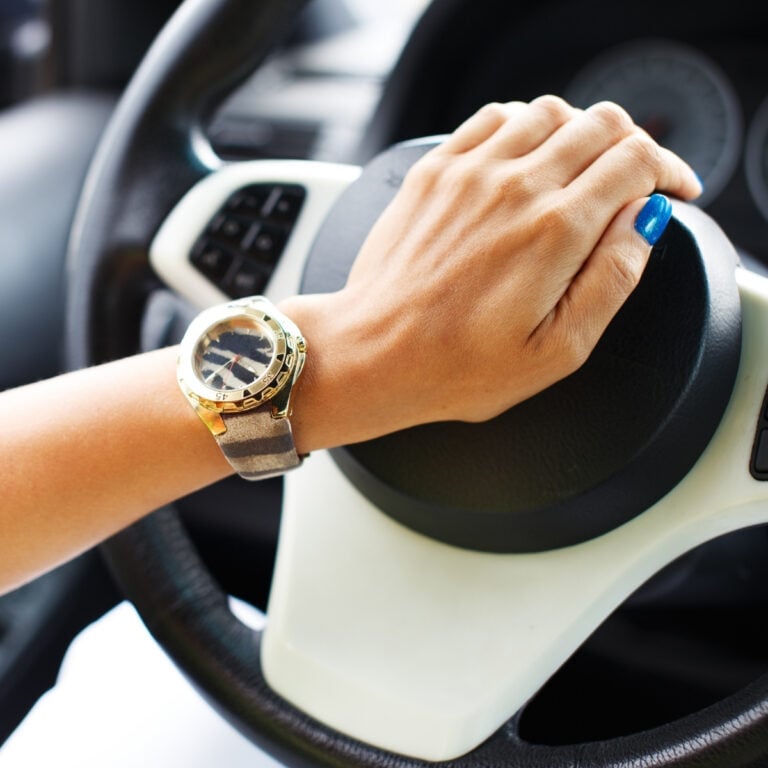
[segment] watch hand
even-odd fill
[[[240,355],[236,355],[235,357],[223,364],[213,371],[204,379],[205,383],[209,383],[214,377],[218,375],[229,367],[230,373],[233,365],[239,361],[241,357]]]

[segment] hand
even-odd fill
[[[620,107],[606,102],[579,111],[556,97],[546,96],[529,103],[492,104],[484,107],[412,167],[394,200],[376,223],[360,252],[344,289],[333,295],[295,298],[283,306],[309,339],[308,381],[300,386],[296,404],[297,443],[306,438],[306,449],[373,437],[419,423],[440,420],[480,421],[493,417],[573,372],[585,361],[610,321],[639,281],[654,241],[669,219],[668,201],[655,195],[646,210],[656,226],[635,228],[635,220],[656,188],[690,200],[702,191],[696,175],[681,159],[656,144]]]

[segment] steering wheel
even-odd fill
[[[647,274],[582,371],[486,425],[433,425],[311,458],[286,480],[279,549],[265,632],[255,632],[237,620],[172,508],[158,511],[104,545],[113,571],[156,639],[216,708],[256,743],[287,764],[413,768],[436,760],[460,768],[495,766],[749,766],[763,763],[768,745],[768,676],[705,710],[642,733],[595,743],[555,747],[527,744],[517,733],[518,714],[528,699],[613,608],[659,568],[706,539],[768,519],[768,424],[764,402],[767,378],[768,281],[737,266],[735,252],[719,228],[699,209],[677,203],[668,233],[653,253]],[[304,3],[299,0],[187,0],[160,35],[126,91],[100,146],[85,188],[70,246],[68,353],[70,367],[80,367],[137,351],[142,313],[158,278],[197,307],[237,294],[262,291],[275,300],[292,291],[332,290],[342,282],[362,238],[428,141],[411,141],[382,153],[365,168],[309,162],[259,161],[225,164],[216,157],[200,128],[215,106],[267,56]]]

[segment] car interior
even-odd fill
[[[692,4],[671,0],[661,8],[593,0],[414,0],[382,5],[362,0],[312,0],[308,3],[264,4],[264,28],[280,17],[263,51],[254,46],[252,71],[237,71],[237,85],[203,92],[216,100],[199,127],[225,165],[281,159],[366,168],[361,179],[381,184],[380,160],[390,148],[416,139],[435,142],[487,101],[531,100],[542,93],[558,93],[580,108],[605,99],[619,102],[652,136],[687,159],[701,177],[705,192],[695,205],[718,224],[744,270],[768,276],[768,33],[756,0]],[[0,388],[18,386],[78,366],[177,341],[194,310],[143,252],[105,262],[110,278],[77,283],[70,236],[92,159],[144,54],[181,5],[211,8],[210,46],[218,45],[218,14],[229,24],[227,0],[114,0],[6,0],[0,4],[0,225],[3,236],[0,333],[10,357],[0,372]],[[611,765],[630,765],[638,733],[656,750],[673,723],[694,723],[700,730],[729,708],[768,673],[768,631],[763,616],[768,603],[768,530],[755,512],[755,522],[706,536],[659,567],[600,621],[522,706],[508,714],[515,740],[530,748],[523,761],[493,750],[494,761],[458,764],[562,765],[582,754],[585,766],[604,765],[588,745],[610,744]],[[0,598],[0,746],[55,680],[62,659],[75,635],[123,599],[155,582],[131,574],[124,552],[147,541],[130,532],[104,549],[93,550]],[[271,479],[252,487],[235,478],[178,501],[172,519],[158,523],[173,541],[179,525],[223,592],[267,611],[282,517],[283,480]],[[657,755],[648,765],[760,765],[768,761],[765,709],[754,705],[748,731],[730,742],[712,727],[679,755]],[[279,738],[278,758],[297,765],[414,765],[378,747],[371,755],[340,746],[332,737],[327,759],[302,746],[293,757]],[[333,209],[320,232],[303,278],[305,287],[327,289],[329,230],[347,225]],[[162,221],[183,187],[191,187],[205,174],[185,170],[157,192]],[[242,295],[251,283],[221,277],[193,242],[199,270],[226,295]],[[77,215],[109,224],[109,207],[132,191],[127,184]],[[355,485],[355,461],[369,468],[381,459],[376,450],[334,458]],[[624,402],[611,434],[634,429],[633,405]],[[91,307],[90,294],[119,281],[127,290]],[[677,433],[663,435],[671,455],[685,455],[688,442]],[[360,233],[351,227],[333,243],[353,252]],[[416,513],[390,516],[432,536]],[[81,344],[72,331],[98,325],[103,328]],[[388,162],[410,164],[419,148],[404,151]],[[373,200],[380,192],[357,186],[358,200]],[[548,541],[527,551],[571,546],[572,542]],[[728,403],[726,397],[704,440],[711,438]],[[204,72],[208,47],[189,64]],[[210,56],[212,70],[226,59],[219,46]],[[379,208],[358,215],[363,231]],[[756,411],[747,438],[751,445],[761,417]],[[750,478],[763,481],[756,452]],[[661,300],[649,292],[642,307],[655,308]],[[355,201],[343,191],[338,199],[354,210]],[[646,465],[639,486],[652,484]],[[248,721],[242,730],[249,734],[260,727]],[[695,364],[689,381],[700,387]],[[705,448],[690,456],[686,472]],[[292,183],[288,170],[278,184]]]

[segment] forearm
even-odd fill
[[[213,437],[183,395],[177,383],[176,348],[167,348],[0,393],[0,418],[4,427],[0,447],[0,594],[87,549],[151,511],[233,473]],[[306,335],[310,349],[307,366],[295,394],[294,436],[300,454],[377,435],[399,426],[396,416],[377,406],[370,383],[377,378],[373,362],[377,352],[353,330],[358,319],[340,296],[292,298],[286,305]],[[349,384],[357,369],[360,381]]]
[[[175,349],[166,349],[23,387],[0,395],[0,415],[3,427],[0,455],[3,497],[0,506],[0,591],[12,587],[89,547],[150,511],[228,474],[231,470],[210,435],[180,393],[175,376]]]

